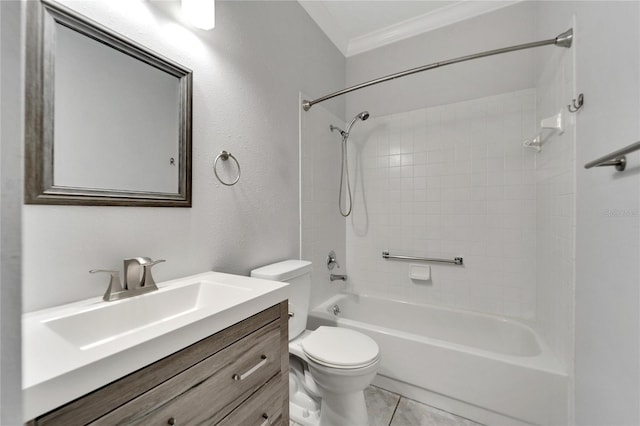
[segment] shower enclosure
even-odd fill
[[[575,223],[575,138],[572,116],[566,106],[576,95],[574,84],[574,49],[542,48],[468,62],[460,72],[429,72],[346,95],[347,117],[366,107],[372,114],[349,135],[348,152],[353,211],[346,220],[337,214],[335,199],[338,194],[340,151],[326,126],[339,120],[316,99],[304,106],[313,108],[301,114],[301,230],[301,257],[314,261],[312,305],[316,324],[326,321],[367,332],[381,342],[381,356],[393,364],[383,366],[375,384],[481,422],[515,424],[519,422],[563,424],[569,423],[573,336],[572,332]],[[415,63],[415,40],[348,59],[350,81],[366,81],[373,64],[384,67],[389,55]],[[428,48],[433,38],[447,40],[460,52],[476,26],[464,22],[421,37]],[[525,337],[535,343],[536,353],[506,354],[486,347],[490,342],[459,340],[459,336],[479,337],[500,335],[497,347],[517,347]],[[347,283],[330,283],[322,261],[329,249],[335,249],[349,278]],[[529,3],[513,6],[499,14],[501,23],[524,22],[536,6]],[[419,258],[464,259],[461,264],[384,259],[382,252]],[[563,119],[563,131],[540,128],[541,119],[559,114]],[[468,390],[490,382],[494,398],[477,398]],[[500,392],[520,386],[513,404],[500,404]],[[411,278],[412,265],[429,268],[428,280]],[[402,356],[419,348],[423,354],[420,366]],[[489,75],[499,81],[463,92],[456,87],[489,81]],[[523,144],[538,136],[542,142],[540,152]],[[514,327],[482,329],[481,324],[509,324]],[[338,303],[343,316],[324,311]],[[517,30],[535,34],[533,22]],[[514,29],[503,31],[520,40],[524,37]],[[564,33],[544,44],[556,44],[568,35]],[[496,42],[476,40],[489,50]],[[504,372],[489,377],[490,370]]]

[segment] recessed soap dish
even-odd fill
[[[423,281],[427,281],[431,280],[431,267],[427,265],[415,265],[410,265],[410,270],[409,277],[413,280]]]

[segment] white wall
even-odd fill
[[[345,243],[345,220],[340,214],[338,208],[338,200],[340,176],[341,146],[341,138],[338,133],[329,131],[330,124],[343,128],[343,120],[330,112],[322,105],[317,105],[307,112],[301,111],[301,258],[313,262],[312,285],[310,306],[314,307],[338,292],[347,288],[347,284],[340,281],[330,282],[329,273],[344,274],[348,273]],[[326,263],[328,254],[331,249],[335,251],[340,268],[329,271]]]
[[[533,55],[532,51],[522,51],[461,63],[409,76],[352,93],[346,96],[347,116],[352,116],[363,110],[368,110],[375,116],[379,116],[451,103],[534,87],[535,81]],[[415,67],[479,52],[529,42],[535,40],[534,2],[525,2],[464,21],[348,58],[347,63],[347,84],[352,85]]]
[[[585,93],[585,107],[576,115],[575,190],[570,187],[570,177],[559,175],[551,187],[561,190],[549,195],[555,196],[554,218],[549,218],[551,222],[564,220],[563,216],[571,206],[571,192],[575,191],[576,232],[575,254],[575,425],[635,425],[640,423],[640,273],[639,170],[640,158],[637,153],[628,155],[629,164],[625,173],[617,173],[611,168],[583,169],[585,163],[638,140],[640,133],[640,34],[637,29],[640,22],[640,2],[599,1],[595,2],[538,2],[538,29],[541,35],[558,26],[564,26],[575,17],[575,91],[569,99],[555,99],[555,107],[561,106],[578,93]],[[557,273],[554,288],[540,281],[539,302],[539,316],[550,337],[560,339],[567,334],[565,322],[571,308],[565,304],[572,290],[562,278],[569,273],[572,248],[563,243],[564,236],[556,233],[555,250],[555,266],[546,272]],[[571,153],[558,151],[555,158],[548,158],[549,171],[570,170],[562,163],[571,157]],[[564,82],[547,81],[547,87],[567,84],[569,76],[565,68]],[[565,355],[571,353],[569,340],[563,343]],[[556,96],[567,96],[566,87],[556,92]],[[551,59],[538,56],[538,64]],[[549,147],[549,154],[560,148]],[[574,360],[568,359],[570,368]]]
[[[246,274],[255,267],[275,261],[299,256],[299,175],[298,126],[299,92],[323,93],[344,85],[344,58],[296,2],[217,2],[217,27],[209,33],[178,24],[171,14],[179,12],[179,2],[118,2],[64,1],[68,6],[194,70],[193,123],[193,208],[133,208],[109,207],[24,206],[24,310],[29,311],[102,294],[107,286],[106,277],[90,276],[87,271],[93,268],[121,268],[123,258],[140,255],[168,260],[153,271],[159,281],[209,270]],[[242,179],[232,188],[218,184],[210,168],[214,158],[223,149],[234,153],[242,167]],[[324,105],[336,114],[343,115],[342,99]]]
[[[534,136],[535,90],[522,91],[380,117],[373,117],[351,130],[352,166],[357,181],[354,213],[347,225],[347,256],[354,289],[358,292],[417,303],[428,303],[528,319],[535,318],[536,279],[535,256],[535,151],[522,146],[523,140]],[[387,250],[393,254],[450,259],[464,257],[464,267],[431,263],[431,280],[413,281],[409,276],[410,265],[420,263],[381,259],[381,252]]]
[[[17,425],[22,423],[21,392],[21,312],[20,308],[21,288],[21,217],[20,213],[23,196],[22,162],[23,142],[22,114],[23,110],[23,72],[21,47],[24,39],[21,29],[22,17],[21,3],[17,1],[1,1],[0,6],[0,98],[2,102],[0,106],[0,203],[0,425]]]
[[[600,1],[565,4],[541,3],[541,14],[547,19],[567,19],[572,12],[576,17],[576,89],[585,95],[585,108],[577,116],[576,277],[575,300],[576,307],[575,398],[576,425],[636,425],[640,423],[640,194],[640,153],[629,154],[627,171],[618,174],[611,168],[583,169],[585,163],[640,139],[640,7],[640,2],[620,2]]]

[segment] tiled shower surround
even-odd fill
[[[536,131],[536,91],[532,89],[380,117],[371,109],[371,119],[354,125],[350,139],[350,169],[354,203],[352,216],[347,219],[346,242],[349,280],[353,291],[418,303],[428,303],[528,319],[536,317],[536,150],[522,147],[523,141],[533,137]],[[464,257],[464,266],[382,259],[381,253],[387,250],[392,254],[444,258]],[[431,267],[431,281],[412,280],[409,276],[410,264]]]

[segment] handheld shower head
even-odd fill
[[[340,132],[342,139],[342,158],[341,162],[340,185],[338,200],[338,204],[340,212],[343,217],[346,217],[350,215],[352,208],[352,197],[349,178],[347,151],[347,144],[351,128],[358,119],[363,121],[368,119],[370,115],[368,111],[363,111],[354,117],[348,125],[345,131],[331,124],[329,127],[332,132],[335,130]],[[343,184],[346,180],[347,197],[345,197],[349,202],[349,206],[346,212],[343,211]]]
[[[368,111],[363,111],[355,116],[348,125],[347,127],[346,134],[348,135],[350,132],[351,128],[358,119],[364,121],[368,119],[370,115]]]

